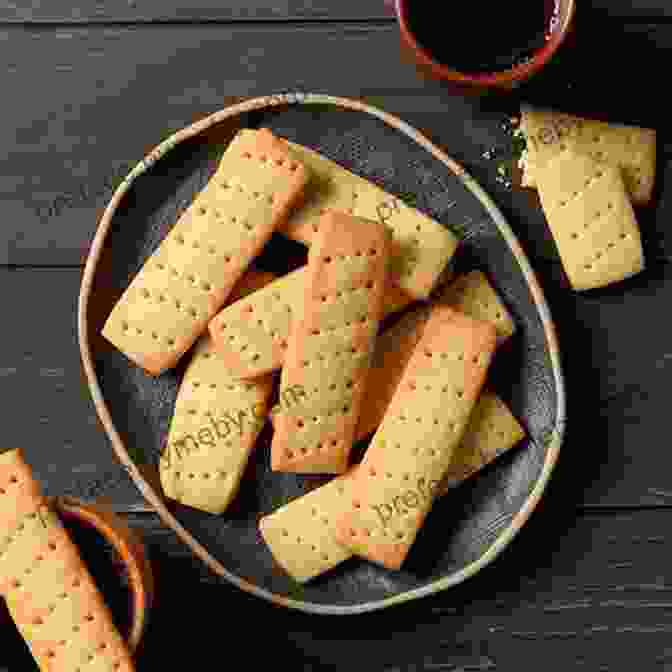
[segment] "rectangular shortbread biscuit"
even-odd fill
[[[152,375],[157,375],[174,366],[207,327],[210,320],[226,300],[235,283],[302,195],[308,176],[303,166],[290,155],[283,143],[266,130],[256,131],[246,129],[237,134],[227,148],[213,177],[180,217],[167,236],[139,271],[114,307],[103,328],[103,336],[128,357]]]
[[[537,109],[523,105],[521,109],[521,129],[526,139],[527,147],[521,161],[523,172],[523,186],[536,187],[538,183],[538,171],[557,155],[567,149],[574,154],[585,154],[600,162],[605,162],[621,168],[626,190],[634,205],[644,205],[650,202],[654,186],[656,167],[656,130],[581,118],[547,109]]]
[[[325,211],[340,211],[362,218],[381,222],[388,227],[393,237],[391,272],[391,280],[407,293],[417,299],[426,299],[435,286],[441,274],[457,249],[458,240],[452,232],[431,218],[367,180],[355,175],[339,165],[307,147],[289,142],[288,145],[295,157],[309,169],[310,179],[305,192],[304,204],[293,212],[286,224],[281,225],[280,230],[293,239],[310,244],[319,227],[319,218]]]
[[[352,500],[337,521],[337,540],[359,555],[392,569],[401,567],[432,505],[455,450],[463,438],[470,415],[479,397],[496,345],[496,329],[491,323],[475,320],[443,305],[434,309],[383,419],[366,452],[352,483]]]
[[[327,213],[320,220],[320,229],[310,248],[300,316],[293,322],[281,377],[281,391],[299,385],[307,392],[302,403],[281,409],[274,417],[274,434],[271,448],[272,470],[305,473],[344,473],[348,466],[373,349],[382,313],[384,292],[387,280],[391,238],[383,224],[369,220],[363,220],[341,213]]]
[[[297,582],[306,582],[331,569],[352,556],[352,552],[336,540],[336,521],[351,500],[350,486],[356,466],[344,475],[336,478],[307,494],[295,499],[260,520],[260,531],[274,558]],[[520,442],[525,436],[523,428],[503,402],[489,391],[483,391],[470,417],[468,426],[462,441],[457,448],[442,482],[437,488],[437,496],[442,496]]]
[[[242,378],[255,378],[269,373],[282,367],[294,315],[299,314],[306,276],[307,267],[302,267],[276,280],[270,285],[242,301],[238,301],[223,309],[211,320],[209,328],[215,346],[226,364]],[[388,282],[384,296],[383,312],[386,316],[399,311],[412,303],[412,298]]]
[[[272,389],[272,380],[269,376],[250,381],[241,381],[234,376],[213,348],[210,336],[206,334],[198,340],[181,381],[165,450],[160,461],[160,476],[165,496],[188,506],[215,514],[224,513],[238,492],[241,479],[258,435],[265,423],[268,411],[267,403]],[[274,280],[273,274],[248,271],[237,284],[230,298],[234,300],[254,291]]]
[[[637,274],[644,269],[644,258],[639,228],[618,167],[599,162],[585,155],[572,156],[569,152],[562,152],[537,171],[537,182],[541,203],[566,273],[574,289],[583,290],[605,286]]]
[[[336,541],[335,519],[345,508],[346,503],[350,497],[350,484],[355,467],[344,475],[338,476],[327,483],[279,508],[270,514],[261,518],[259,525],[260,533],[277,563],[297,582],[303,583],[335,567],[352,556],[351,550]]]
[[[21,450],[11,450],[0,455],[0,592],[16,625],[42,671],[57,672],[85,669],[94,672],[131,672],[134,666],[126,644],[114,624],[112,615],[84,562],[57,514],[45,498]]]

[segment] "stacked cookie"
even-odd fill
[[[526,149],[521,159],[523,186],[537,188],[543,209],[568,278],[574,290],[585,290],[605,286],[638,274],[645,266],[640,233],[633,206],[647,205],[651,201],[655,178],[656,136],[653,130],[586,119],[548,110],[539,110],[525,106],[521,110],[520,129],[526,141]]]
[[[237,494],[243,472],[262,428],[272,420],[271,467],[275,472],[330,475],[330,482],[261,519],[260,531],[279,564],[298,581],[307,581],[354,554],[394,569],[402,565],[435,499],[519,442],[524,432],[507,407],[485,384],[496,347],[511,336],[515,327],[507,310],[483,274],[475,270],[440,288],[459,243],[449,230],[414,208],[311,150],[274,136],[270,131],[245,129],[231,141],[214,175],[124,292],[104,326],[102,334],[130,359],[154,376],[168,370],[189,353],[159,471],[165,497],[214,514],[223,513]],[[249,268],[275,230],[309,246],[306,266],[279,278]],[[360,464],[353,464],[353,444],[371,435],[371,442]],[[279,370],[278,403],[272,410],[273,373]],[[405,310],[396,322],[382,330],[383,319]]]

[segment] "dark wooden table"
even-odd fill
[[[255,669],[346,670],[382,671],[583,669],[588,670],[672,670],[672,450],[670,446],[669,376],[672,371],[672,265],[672,209],[669,78],[672,61],[672,8],[666,0],[578,0],[576,39],[542,75],[517,95],[527,100],[658,128],[660,160],[656,206],[640,214],[649,269],[638,278],[608,290],[579,295],[568,290],[552,240],[530,194],[503,186],[487,150],[505,155],[510,142],[500,125],[518,98],[467,99],[451,96],[442,85],[422,80],[400,56],[396,26],[382,0],[205,0],[41,1],[17,3],[0,0],[0,260],[2,445],[23,448],[48,493],[109,498],[146,536],[157,573],[158,600],[138,663],[138,670],[156,670],[167,652],[169,669],[224,668],[238,655]],[[211,576],[159,522],[113,458],[110,445],[97,420],[81,371],[75,321],[81,268],[99,216],[121,174],[169,133],[227,104],[230,98],[301,89],[364,98],[418,126],[466,167],[494,197],[522,241],[542,281],[559,328],[569,394],[569,433],[546,497],[516,541],[494,564],[459,588],[411,604],[360,617],[316,617],[285,611],[239,592]],[[0,637],[0,668],[32,670],[30,657],[7,632]]]

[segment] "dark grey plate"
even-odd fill
[[[397,119],[359,102],[308,93],[249,100],[217,113],[166,141],[129,175],[114,196],[102,220],[87,263],[80,298],[80,338],[83,361],[96,407],[119,458],[163,519],[216,572],[246,590],[286,606],[324,613],[353,613],[380,608],[449,587],[476,573],[508,544],[538,502],[557,457],[564,430],[564,394],[557,343],[546,303],[526,258],[501,214],[473,180],[420,134]],[[229,139],[238,128],[264,125],[285,137],[311,147],[400,197],[412,197],[417,207],[462,236],[457,268],[484,270],[504,300],[518,325],[517,335],[498,353],[491,375],[492,385],[522,422],[530,438],[436,503],[401,572],[391,572],[355,558],[304,586],[298,586],[275,565],[257,530],[258,518],[304,492],[311,479],[269,471],[269,428],[262,434],[235,505],[221,517],[162,501],[157,473],[158,460],[168,429],[182,368],[155,378],[148,376],[97,335],[114,302],[199,189],[205,185]],[[284,272],[305,262],[305,248],[279,237],[272,239],[256,263],[262,269]]]

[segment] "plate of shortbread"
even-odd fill
[[[350,614],[378,609],[440,591],[464,581],[494,560],[523,526],[542,495],[560,451],[565,425],[565,398],[558,343],[545,298],[521,246],[494,202],[454,160],[407,123],[363,102],[324,95],[296,93],[243,100],[200,121],[162,142],[125,177],[103,214],[86,265],[80,295],[79,332],[83,363],[93,400],[116,455],[158,514],[211,570],[242,589],[283,606],[318,613]]]

